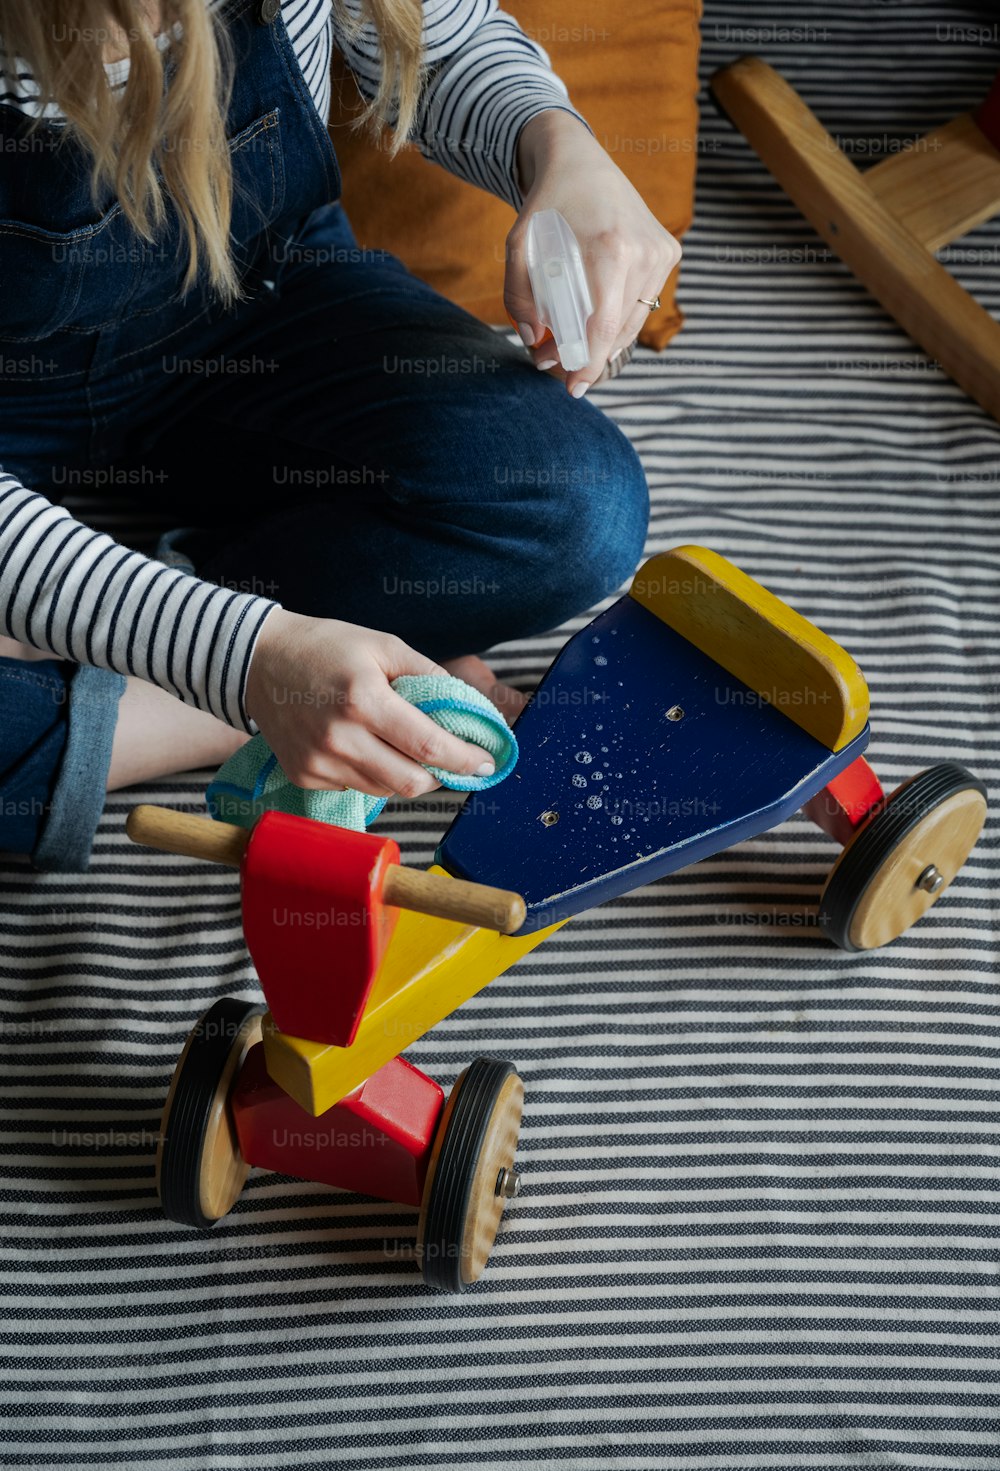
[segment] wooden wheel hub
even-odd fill
[[[910,928],[945,891],[970,854],[986,819],[986,800],[983,785],[956,763],[943,763],[905,782],[852,836],[830,874],[821,901],[820,925],[845,950],[864,950],[885,945]]]
[[[482,1276],[493,1248],[506,1200],[514,1191],[512,1171],[523,1107],[524,1085],[511,1064],[481,1057],[460,1075],[445,1106],[432,1149],[417,1231],[418,1250],[427,1284],[441,1291],[461,1291]]]

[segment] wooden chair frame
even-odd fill
[[[961,286],[933,254],[1000,211],[1000,75],[982,107],[929,133],[913,148],[890,157],[861,173],[791,86],[763,60],[748,55],[715,73],[710,85],[715,100],[821,236],[908,333],[987,413],[1000,420],[1000,324]]]

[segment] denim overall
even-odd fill
[[[0,412],[0,465],[60,501],[62,470],[70,487],[86,491],[102,482],[89,468],[107,458],[100,439],[107,401],[140,385],[143,357],[151,361],[184,325],[212,317],[209,293],[200,288],[181,299],[185,263],[180,219],[171,208],[167,227],[151,245],[136,236],[113,195],[93,201],[88,160],[77,147],[66,147],[58,124],[35,130],[17,108],[0,107],[0,368],[4,405]],[[0,660],[0,847],[31,853],[36,868],[85,869],[100,811],[123,677],[111,671],[52,660],[26,662]],[[275,0],[228,0],[223,13],[233,50],[234,80],[228,119],[234,186],[232,237],[244,291],[252,301],[266,292],[271,234],[291,236],[313,210],[339,196],[340,178],[333,147],[305,84]],[[126,361],[135,365],[108,378],[101,368]]]
[[[32,138],[28,121],[16,108],[0,108],[0,214],[4,238],[0,249],[1,337],[11,343],[31,343],[57,335],[45,348],[69,372],[111,361],[135,344],[150,346],[205,304],[205,292],[181,300],[185,261],[179,217],[171,207],[167,227],[151,245],[137,238],[112,193],[93,206],[87,160],[78,148],[59,146],[63,129],[47,124]],[[234,76],[227,129],[234,176],[233,238],[236,257],[249,290],[259,295],[270,235],[290,235],[312,210],[340,196],[340,177],[334,151],[302,76],[276,0],[228,0],[220,12],[233,46]]]
[[[339,200],[341,181],[334,149],[296,60],[277,0],[227,0],[221,11],[235,55],[227,128],[234,178],[232,241],[245,299],[225,310],[201,282],[185,295],[186,243],[173,206],[154,244],[139,240],[113,197],[92,202],[88,160],[50,123],[33,132],[17,108],[0,107],[0,466],[57,502],[69,495],[120,497],[197,528],[184,542],[199,577],[271,598],[298,612],[382,628],[438,660],[550,629],[616,590],[641,557],[648,510],[646,482],[631,443],[591,402],[571,400],[560,383],[536,372],[521,349],[416,279],[389,252],[359,247]],[[122,676],[54,659],[32,663],[0,659],[0,849],[30,853],[37,868],[85,869],[101,808]]]

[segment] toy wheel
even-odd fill
[[[460,1292],[481,1277],[493,1247],[506,1199],[518,1193],[519,1179],[512,1171],[523,1106],[523,1083],[510,1062],[480,1056],[458,1077],[447,1102],[434,1139],[418,1224],[417,1247],[426,1285],[443,1292]]]
[[[947,761],[920,773],[896,789],[853,834],[829,875],[820,901],[819,924],[823,932],[844,950],[854,951],[880,947],[904,933],[941,896],[963,865],[978,837],[986,817],[986,790],[983,784],[962,766]]]
[[[157,1156],[157,1187],[162,1207],[168,1219],[205,1229],[228,1213],[242,1191],[250,1168],[241,1155],[235,1128],[228,1106],[230,1092],[249,1048],[260,1039],[262,1008],[227,997],[213,1004],[191,1031],[176,1066],[162,1116]]]

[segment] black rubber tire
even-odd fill
[[[860,949],[850,940],[850,930],[857,910],[869,886],[892,853],[919,822],[940,805],[963,791],[974,790],[986,798],[986,789],[983,783],[958,763],[944,762],[927,769],[901,785],[881,804],[851,838],[823,893],[818,919],[819,927],[825,936],[845,951],[856,952]]]
[[[464,1282],[461,1273],[461,1248],[473,1181],[490,1118],[503,1084],[516,1070],[513,1062],[480,1056],[469,1065],[451,1112],[432,1184],[421,1245],[422,1271],[425,1283],[435,1291],[460,1294],[473,1284]]]
[[[216,1091],[241,1027],[250,1016],[263,1013],[264,1007],[225,997],[212,1005],[203,1015],[191,1033],[189,1048],[170,1101],[161,1121],[161,1151],[159,1173],[159,1190],[162,1209],[169,1220],[207,1230],[216,1223],[202,1212],[199,1191],[202,1151]]]

